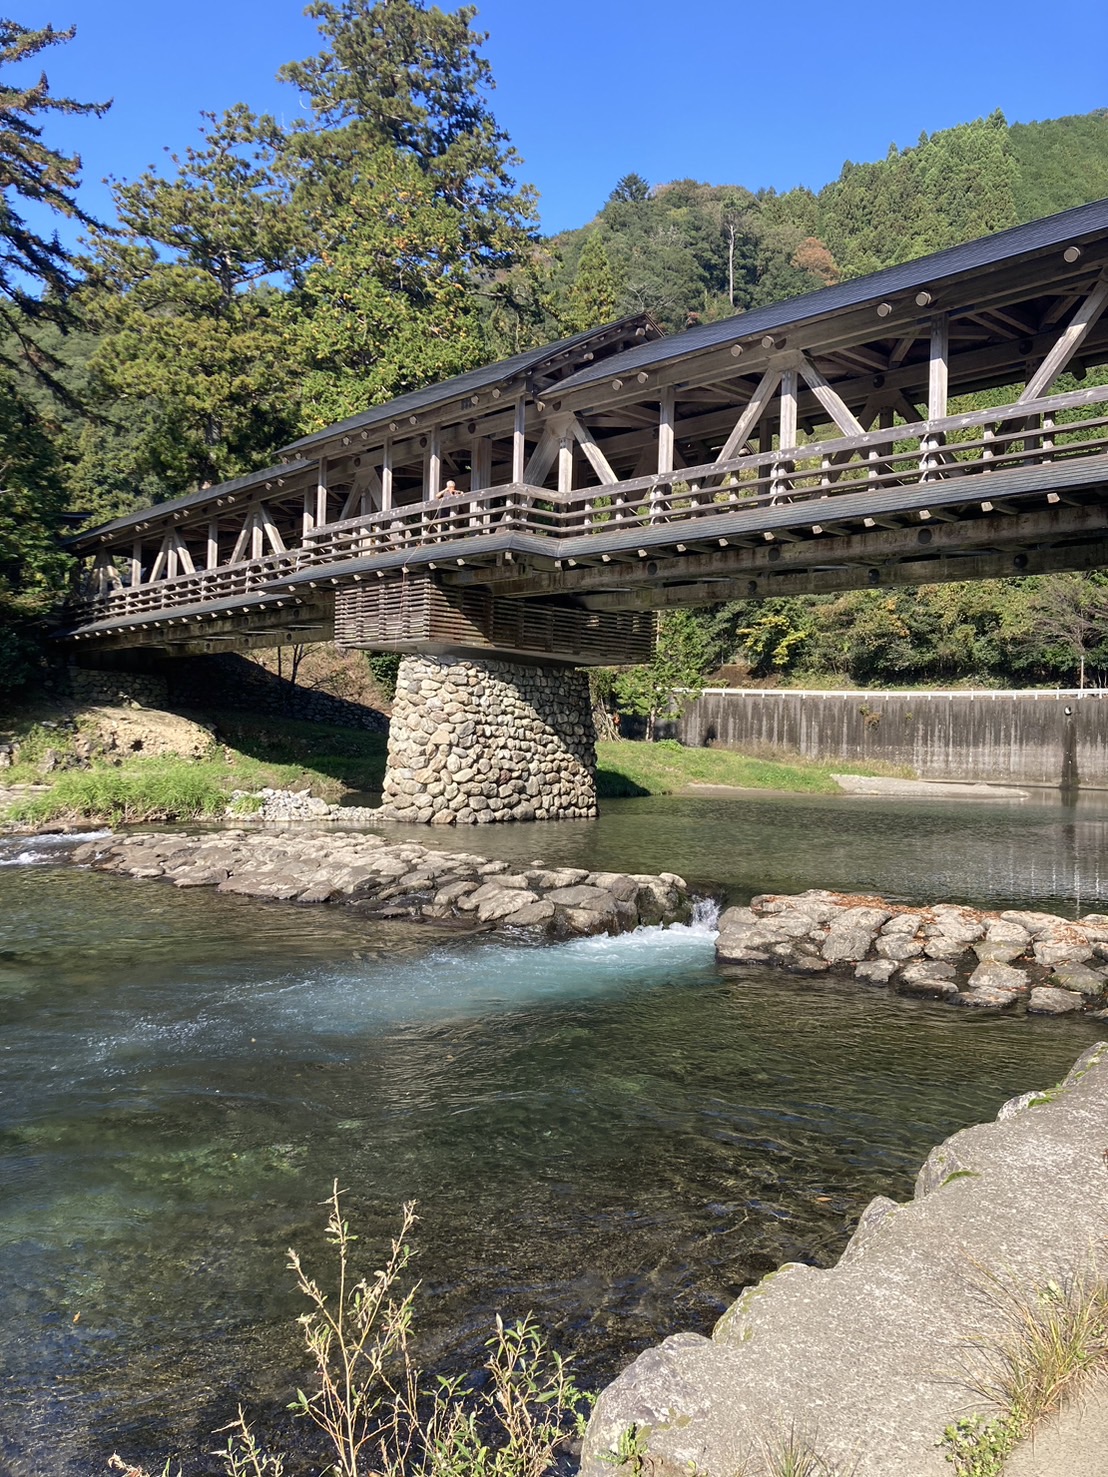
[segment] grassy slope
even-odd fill
[[[50,791],[23,796],[2,818],[8,821],[30,824],[54,820],[135,823],[222,815],[232,790],[310,787],[314,794],[334,801],[347,791],[380,788],[384,770],[386,741],[383,735],[303,722],[251,718],[244,714],[213,715],[221,740],[205,759],[137,758],[118,764],[100,762],[87,769],[64,770],[50,779]],[[34,729],[21,735],[21,764],[3,774],[3,784],[42,784],[37,761],[49,746],[64,755],[66,736],[55,730]]]
[[[835,793],[839,789],[829,775],[844,770],[862,774],[890,773],[888,766],[833,763],[819,764],[801,760],[787,761],[751,757],[722,749],[683,748],[668,741],[654,744],[624,740],[599,742],[598,747],[600,795],[609,797],[678,793],[691,784],[700,784],[809,793]]]

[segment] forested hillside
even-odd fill
[[[491,76],[471,9],[444,13],[418,0],[318,0],[319,52],[281,69],[304,107],[292,128],[251,110],[249,98],[222,115],[204,114],[200,143],[114,188],[115,220],[94,222],[80,210],[79,162],[50,148],[51,113],[84,113],[92,130],[102,106],[10,80],[69,34],[0,21],[0,149],[6,213],[0,216],[3,408],[0,427],[6,489],[0,493],[0,682],[30,672],[27,636],[55,602],[67,576],[53,540],[67,514],[97,520],[264,465],[287,440],[409,389],[632,311],[647,309],[672,333],[1108,194],[1108,111],[1010,127],[999,113],[926,138],[879,161],[845,164],[837,180],[785,193],[625,174],[581,229],[544,239],[538,198],[490,105]],[[838,646],[814,638],[832,617],[806,605],[808,626],[783,646],[739,634],[751,622],[729,618],[735,641],[756,669],[856,670],[853,603],[838,601]],[[86,246],[76,255],[25,227],[19,212],[33,200],[82,222]],[[970,667],[1013,680],[1019,673],[1006,659],[988,664],[978,642]],[[938,665],[955,675],[970,669],[950,652]],[[903,596],[914,610],[925,594]]]

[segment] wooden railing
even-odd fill
[[[89,622],[208,604],[276,590],[283,576],[346,561],[373,558],[476,538],[493,531],[520,531],[556,540],[664,525],[690,524],[727,511],[945,482],[970,476],[985,479],[1001,470],[1088,458],[1108,451],[1108,385],[779,450],[748,455],[561,494],[545,488],[516,484],[409,505],[319,527],[307,534],[302,548],[130,587],[75,602],[73,614]]]

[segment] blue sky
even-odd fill
[[[786,189],[798,183],[818,187],[837,174],[844,160],[881,157],[891,141],[909,146],[920,136],[999,108],[1014,122],[1108,107],[1108,8],[1102,0],[1052,11],[1056,23],[1044,26],[1042,6],[989,0],[934,0],[930,6],[797,0],[789,6],[706,0],[483,0],[478,23],[491,34],[486,49],[497,83],[493,109],[526,161],[520,175],[539,187],[544,230],[581,225],[601,206],[619,175],[635,169],[653,183],[681,177]],[[56,145],[82,153],[86,182],[81,201],[96,214],[111,215],[104,174],[132,178],[147,165],[195,140],[200,109],[219,111],[239,100],[290,120],[299,108],[295,92],[273,80],[280,63],[316,50],[316,30],[296,0],[25,0],[13,13],[25,25],[77,23],[78,38],[45,54],[52,88],[86,99],[115,98],[104,121],[54,119],[47,135]]]

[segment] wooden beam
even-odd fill
[[[569,422],[569,431],[576,440],[600,481],[604,484],[611,485],[616,483],[620,480],[588,429],[577,417],[573,415]]]
[[[1017,403],[1033,400],[1045,395],[1056,378],[1063,372],[1073,355],[1083,342],[1108,305],[1108,273],[1101,275],[1091,291],[1077,309],[1072,320],[1042,362],[1039,368],[1027,381]]]
[[[542,486],[558,454],[559,449],[558,438],[551,426],[547,425],[544,429],[536,448],[518,478],[513,474],[513,481],[523,482],[533,486]]]
[[[742,412],[723,445],[717,459],[723,462],[736,456],[750,436],[781,382],[781,372],[774,368],[768,368],[757,385],[751,398]]]
[[[806,382],[820,404],[839,428],[846,435],[864,434],[864,427],[849,409],[836,391],[806,355],[801,352],[798,362],[799,373]]]

